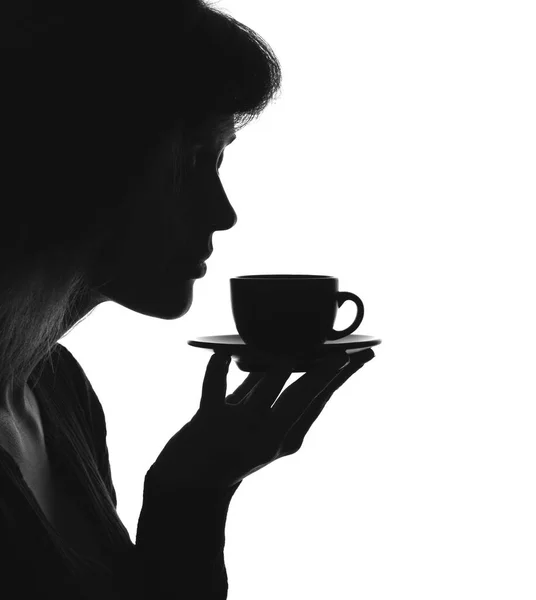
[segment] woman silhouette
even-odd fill
[[[214,353],[207,366],[198,413],[167,443],[145,476],[143,501],[135,545],[118,516],[106,442],[106,425],[102,407],[80,364],[59,341],[101,302],[113,301],[139,313],[168,320],[181,318],[192,305],[192,289],[212,248],[212,234],[232,228],[237,220],[217,174],[226,148],[242,127],[260,115],[281,87],[281,69],[273,51],[260,36],[225,13],[198,0],[134,3],[108,2],[3,2],[0,17],[3,48],[17,50],[3,66],[2,159],[2,229],[0,235],[0,553],[2,597],[104,598],[226,598],[228,586],[224,560],[224,527],[230,500],[245,477],[277,459],[297,451],[312,424],[335,391],[374,354],[371,350],[348,357],[343,353],[315,367],[282,392],[293,366],[282,362],[265,373],[250,374],[233,394],[226,396],[227,357]]]

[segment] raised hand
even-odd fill
[[[349,356],[343,351],[324,360],[313,367],[281,393],[292,372],[292,365],[282,360],[265,373],[251,373],[233,393],[226,396],[229,361],[227,356],[216,353],[210,359],[204,379],[200,407],[190,422],[171,438],[153,466],[161,482],[171,486],[228,487],[241,482],[244,478],[280,458],[295,453],[301,448],[305,436],[333,394],[358,370],[376,355],[369,349]]]

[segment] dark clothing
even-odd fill
[[[30,378],[28,383],[39,403],[49,458],[69,490],[87,513],[100,535],[105,564],[97,563],[78,555],[60,536],[48,521],[23,478],[18,466],[9,453],[0,446],[0,598],[7,600],[12,598],[131,599],[221,600],[227,598],[227,576],[224,562],[225,524],[229,503],[238,485],[225,489],[182,489],[161,494],[151,480],[151,468],[145,476],[143,501],[135,545],[116,512],[117,501],[112,479],[106,441],[106,424],[101,404],[83,370],[72,354],[62,344],[55,344],[51,362],[43,361]]]

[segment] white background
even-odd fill
[[[226,560],[232,600],[289,600],[500,599],[533,600],[536,596],[536,464],[534,226],[536,138],[536,47],[534,3],[517,1],[363,1],[313,2],[226,0],[217,4],[268,40],[283,65],[283,95],[257,121],[245,128],[227,152],[220,176],[239,219],[233,230],[216,233],[207,276],[195,283],[193,307],[184,318],[171,323],[143,316],[111,303],[104,304],[62,340],[83,366],[105,409],[112,470],[119,499],[118,512],[135,540],[144,475],[168,439],[192,417],[198,406],[204,374],[211,352],[187,346],[188,338],[236,333],[230,307],[229,278],[239,275],[261,273],[312,273],[338,276],[341,289],[359,294],[367,310],[359,332],[383,338],[374,359],[334,396],[296,455],[278,461],[246,479],[231,502],[227,526]],[[355,310],[349,302],[339,311],[338,330],[350,324]],[[228,379],[229,393],[247,376],[232,365]]]

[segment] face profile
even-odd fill
[[[233,120],[210,117],[186,141],[186,169],[180,189],[175,189],[173,182],[175,154],[173,132],[165,136],[152,154],[139,185],[127,199],[122,232],[103,250],[91,268],[90,282],[99,292],[98,303],[109,299],[141,314],[167,320],[178,319],[189,311],[193,300],[193,286],[196,279],[203,276],[206,268],[203,264],[213,251],[212,237],[214,232],[228,230],[237,222],[237,217],[227,197],[219,177],[218,171],[223,162],[225,148],[235,139]]]

